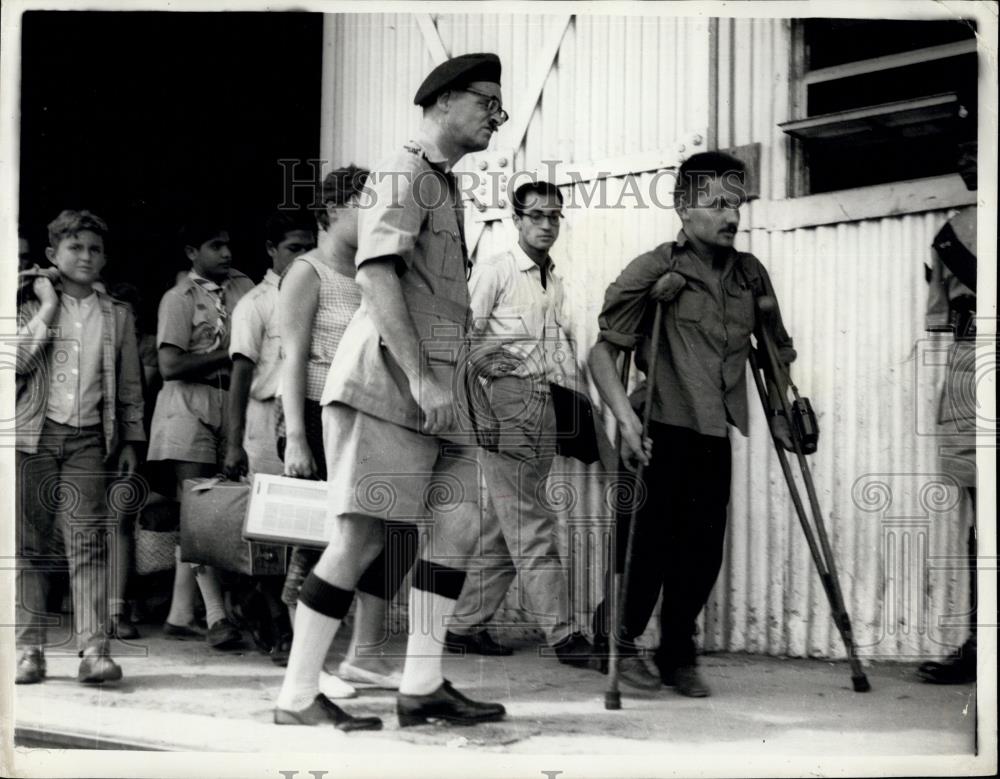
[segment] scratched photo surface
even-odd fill
[[[2,6],[0,149],[2,527],[0,629],[0,769],[13,777],[539,777],[988,775],[996,773],[996,4],[988,2],[504,3],[49,3],[18,0]]]

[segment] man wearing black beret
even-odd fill
[[[413,102],[424,109],[419,135],[372,171],[358,216],[357,278],[363,303],[345,331],[332,363],[321,401],[334,532],[327,548],[301,588],[288,667],[274,715],[278,724],[317,724],[328,721],[343,730],[380,728],[377,717],[353,718],[317,692],[324,657],[350,605],[360,575],[383,548],[394,521],[430,516],[412,579],[407,656],[396,707],[401,727],[436,719],[462,724],[499,720],[506,714],[503,705],[470,700],[445,681],[440,668],[446,622],[463,587],[466,564],[478,535],[456,530],[480,521],[474,434],[464,431],[455,404],[465,394],[455,368],[463,364],[469,315],[468,265],[462,206],[452,168],[466,154],[484,149],[507,116],[501,105],[499,58],[492,54],[467,54],[435,67],[418,89]]]

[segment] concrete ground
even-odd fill
[[[277,727],[271,723],[271,711],[283,671],[254,649],[222,653],[197,642],[168,641],[147,625],[140,640],[115,650],[126,677],[115,686],[85,687],[74,680],[79,659],[70,654],[48,653],[48,678],[43,684],[15,687],[17,740],[24,746],[63,746],[255,753],[288,752],[419,755],[459,749],[469,752],[523,754],[655,754],[668,748],[671,754],[711,756],[922,756],[968,754],[974,752],[975,685],[944,687],[919,683],[909,665],[881,664],[868,668],[873,690],[866,694],[854,693],[846,663],[720,654],[703,657],[702,666],[714,694],[709,699],[686,699],[667,688],[653,694],[623,688],[623,710],[607,711],[603,708],[604,675],[559,665],[553,658],[540,656],[540,646],[523,644],[508,658],[446,655],[445,674],[458,687],[482,699],[503,701],[510,714],[505,722],[462,728],[429,725],[399,730],[392,692],[362,690],[358,698],[340,702],[349,711],[382,716],[384,731],[346,735],[331,728]],[[338,642],[330,659],[344,649]]]

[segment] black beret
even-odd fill
[[[459,88],[477,81],[500,83],[501,65],[497,55],[490,53],[473,53],[458,56],[450,59],[435,67],[419,87],[414,98],[414,104],[424,107],[432,103],[438,94],[448,89]]]

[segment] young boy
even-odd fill
[[[230,378],[229,337],[232,312],[240,298],[254,286],[249,278],[231,267],[232,259],[228,231],[217,222],[202,219],[186,226],[182,233],[184,251],[193,269],[163,296],[158,310],[157,343],[159,368],[164,381],[151,422],[149,461],[167,460],[174,472],[179,500],[184,480],[215,475],[222,464],[226,439],[226,404]],[[165,636],[182,639],[200,637],[201,631],[193,625],[194,587],[195,579],[205,602],[209,646],[221,649],[240,643],[240,633],[227,617],[221,586],[215,570],[207,566],[191,566],[180,562],[178,546],[173,600],[164,628]]]
[[[281,354],[277,308],[279,282],[292,261],[316,246],[314,221],[309,213],[276,212],[266,223],[266,249],[273,262],[262,282],[245,295],[234,310],[229,352],[233,362],[228,403],[229,435],[223,469],[228,478],[237,479],[245,473],[252,477],[254,473],[282,474],[283,466],[277,452],[276,417],[275,406],[279,382]]]
[[[21,577],[18,601],[18,639],[24,648],[17,667],[16,684],[38,683],[45,678],[46,604],[49,585],[48,537],[61,531],[70,570],[74,628],[82,659],[78,673],[80,683],[100,683],[121,680],[122,670],[109,656],[110,619],[108,613],[108,538],[114,526],[106,495],[110,471],[133,474],[139,461],[135,445],[144,441],[142,393],[134,318],[128,306],[93,288],[105,263],[104,242],[108,226],[91,212],[65,210],[48,227],[50,243],[45,254],[58,273],[39,272],[31,286],[35,298],[18,306],[19,340],[16,370],[17,549]]]

